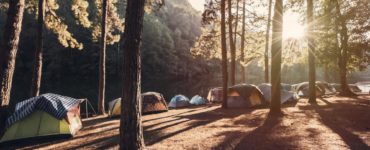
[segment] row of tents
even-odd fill
[[[82,123],[80,115],[80,104],[86,100],[82,99],[77,99],[60,95],[48,93],[17,103],[13,114],[9,116],[6,122],[6,130],[0,140],[0,144],[17,141],[37,138],[66,137],[71,137],[77,133],[82,127]],[[155,92],[142,93],[142,110],[143,114],[166,112],[170,108],[181,108],[193,105],[205,105],[211,103],[215,103],[222,102],[222,88],[213,88],[208,93],[207,99],[197,95],[190,99],[183,95],[177,95],[172,98],[168,104],[162,94]],[[271,102],[271,85],[265,83],[257,86],[249,84],[241,84],[230,87],[227,91],[227,103],[229,108],[248,108],[262,105],[266,105]],[[281,84],[281,104],[298,100],[300,96],[308,96],[308,82],[291,85],[287,84]],[[316,82],[316,94],[319,96],[337,93],[340,89],[338,85],[321,82]],[[119,97],[109,103],[109,117],[119,116],[121,112],[121,101]],[[351,90],[357,92],[361,90],[356,85],[350,85]]]

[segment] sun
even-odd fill
[[[299,15],[295,14],[291,12],[288,12],[284,14],[284,18],[283,33],[283,38],[284,40],[292,38],[299,39],[304,38],[305,34],[305,26],[300,23],[299,22]]]

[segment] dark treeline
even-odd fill
[[[179,0],[170,0],[159,10],[154,9],[145,15],[144,24],[142,54],[142,76],[144,85],[143,90],[157,90],[152,88],[145,82],[150,82],[158,80],[158,79],[172,81],[176,79],[183,79],[209,75],[213,70],[218,69],[216,65],[207,65],[206,61],[192,56],[189,50],[194,44],[201,33],[201,16],[187,1]],[[99,62],[99,53],[100,48],[99,41],[95,39],[100,37],[94,37],[95,27],[86,28],[81,24],[76,23],[76,20],[70,9],[71,5],[69,1],[56,1],[60,8],[56,10],[56,14],[60,16],[64,23],[68,26],[68,30],[77,41],[84,46],[82,49],[76,46],[76,48],[65,47],[63,41],[58,39],[60,35],[57,34],[52,30],[46,27],[44,35],[44,54],[41,88],[41,93],[49,92],[62,93],[71,96],[88,98],[93,101],[97,101],[98,96]],[[26,7],[23,23],[17,60],[11,97],[11,106],[20,101],[29,97],[32,79],[34,55],[36,47],[37,23],[37,18],[36,11]],[[122,51],[118,42],[108,42],[115,40],[114,36],[110,38],[109,32],[107,36],[108,41],[106,59],[107,101],[120,96],[121,92],[117,81],[121,81],[122,59]],[[89,20],[93,20],[99,14],[94,6],[93,1],[89,1],[89,7],[87,7],[89,14]],[[119,17],[123,21],[125,6],[125,2],[115,3]],[[0,19],[0,32],[3,32],[5,20]],[[0,18],[6,18],[6,9],[1,9]],[[114,30],[111,35],[119,34],[123,31]]]

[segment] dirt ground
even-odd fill
[[[268,116],[268,108],[248,109],[221,109],[219,105],[214,105],[174,110],[165,113],[148,115],[143,117],[145,143],[147,149],[232,149],[326,149],[357,149],[359,150],[370,149],[370,96],[360,96],[356,98],[332,97],[318,99],[318,105],[311,105],[307,103],[307,99],[301,99],[298,103],[294,104],[284,105],[283,112],[284,116]],[[101,116],[84,120],[84,129],[74,138],[43,143],[34,143],[26,145],[16,145],[19,147],[5,147],[5,149],[9,148],[30,149],[118,149],[117,145],[119,138],[119,120]]]

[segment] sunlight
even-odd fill
[[[299,22],[299,15],[293,13],[289,11],[284,14],[284,20],[283,35],[283,39],[285,40],[291,38],[300,39],[304,37],[305,35],[305,26],[300,23]]]

